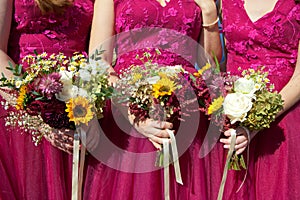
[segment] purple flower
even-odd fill
[[[47,75],[41,78],[40,82],[38,87],[41,93],[45,95],[48,99],[51,99],[53,95],[62,91],[63,84],[62,83],[60,80],[61,75],[58,73],[54,73]]]

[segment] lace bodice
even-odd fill
[[[192,67],[193,58],[197,53],[195,49],[192,45],[196,46],[201,30],[201,10],[193,0],[171,0],[164,8],[155,0],[114,0],[115,12],[115,33],[120,35],[117,36],[117,48],[119,55],[117,62],[116,69],[123,68],[125,63],[127,67],[132,63],[136,62],[135,58],[136,54],[141,54],[145,51],[144,47],[159,48],[162,50],[162,54],[156,58],[156,62],[167,65],[181,64]],[[134,32],[129,33],[130,30]]]
[[[63,14],[47,14],[43,15],[33,0],[14,0],[14,12],[13,14],[11,31],[9,43],[8,53],[16,63],[21,58],[28,54],[32,54],[35,49],[39,53],[45,51],[49,53],[54,53],[63,52],[68,55],[69,55],[76,51],[82,51],[87,49],[87,41],[89,34],[93,11],[93,0],[74,0],[74,6],[68,7]]]
[[[279,76],[284,77],[288,80],[293,73],[297,57],[297,53],[300,36],[300,4],[295,4],[295,0],[278,0],[273,10],[260,18],[254,22],[249,18],[245,9],[243,0],[223,0],[223,26],[227,43],[226,44],[228,55],[227,70],[233,73],[238,73],[237,69],[240,67],[243,69],[250,67],[254,68],[260,65],[264,65],[271,76]]]

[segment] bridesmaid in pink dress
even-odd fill
[[[69,56],[78,51],[87,51],[89,34],[93,12],[93,0],[55,1],[14,0],[5,0],[0,2],[0,39],[0,57],[1,71],[8,75],[8,73],[5,69],[9,60],[18,63],[26,54],[32,54],[35,49],[38,53],[47,52],[48,54],[62,52]],[[31,136],[16,129],[11,130],[6,128],[4,118],[8,112],[0,106],[0,133],[1,137],[0,144],[0,199],[7,200],[19,199],[46,200],[52,199],[59,200],[71,199],[71,185],[72,155],[62,151],[52,145],[44,139],[37,147],[32,141]],[[50,2],[66,4],[66,6],[57,6],[52,13]],[[37,2],[41,4],[49,4],[44,14],[37,5]],[[62,12],[56,13],[58,7]],[[1,97],[0,101],[4,101]]]
[[[90,50],[100,47],[106,51],[102,57],[111,64],[111,47],[115,43],[117,58],[114,68],[109,69],[114,73],[118,73],[133,64],[141,64],[135,57],[138,53],[141,57],[148,46],[150,54],[155,54],[154,48],[160,48],[161,54],[155,58],[153,62],[164,65],[181,65],[189,72],[195,72],[194,63],[198,53],[196,47],[199,41],[207,52],[214,53],[219,57],[221,53],[219,33],[218,31],[215,1],[173,0],[168,1],[160,0],[96,0],[95,5]],[[169,137],[166,129],[179,128],[177,123],[170,124],[166,122],[161,126],[156,122],[149,120],[133,128],[124,118],[108,107],[102,122],[103,136],[101,134],[99,151],[102,156],[94,156],[98,159],[88,156],[87,161],[86,175],[83,198],[91,200],[106,199],[132,199],[136,200],[145,199],[164,199],[164,179],[163,170],[159,168],[154,168],[156,151],[160,146],[163,137]],[[184,133],[186,137],[180,133],[176,134],[179,150],[182,143],[187,142],[190,146],[179,159],[183,180],[183,185],[176,183],[172,166],[170,173],[170,199],[199,199],[194,190],[199,188],[202,199],[206,199],[206,190],[204,182],[206,178],[204,169],[194,174],[193,166],[198,165],[204,168],[203,161],[199,159],[195,160],[194,156],[200,157],[196,147],[200,142],[201,133],[206,133],[205,122],[201,117],[201,128],[193,144],[189,139],[189,134],[196,134],[199,122],[196,118],[192,118],[179,125],[181,129],[184,125],[187,131],[194,127],[194,131]],[[127,125],[121,127],[120,121]],[[111,39],[114,34],[118,34],[115,38]],[[112,81],[115,81],[116,77],[112,76]],[[111,146],[117,146],[114,150]],[[206,27],[202,29],[201,24]],[[90,154],[95,155],[95,151]]]
[[[227,71],[233,74],[239,74],[238,68],[246,69],[251,68],[255,69],[259,66],[266,66],[265,70],[269,72],[271,82],[275,84],[275,89],[280,92],[285,102],[284,109],[278,116],[275,122],[271,124],[271,128],[262,131],[256,134],[250,144],[251,157],[250,165],[254,165],[254,169],[250,169],[247,184],[251,183],[251,188],[248,193],[252,199],[300,199],[300,158],[299,154],[300,148],[300,137],[299,133],[300,127],[300,89],[299,85],[300,81],[300,61],[299,57],[300,23],[300,3],[293,0],[252,1],[248,0],[223,0],[222,10],[223,12],[223,25],[228,53],[227,62]],[[230,138],[222,142],[226,143],[229,142]],[[232,179],[227,182],[236,181],[238,179]]]

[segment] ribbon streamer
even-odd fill
[[[165,139],[164,141],[163,139],[163,158],[164,174],[164,192],[165,200],[170,200],[169,189],[170,189],[169,186],[169,141]]]
[[[170,176],[169,172],[170,158],[169,144],[172,144],[171,145],[171,152],[173,157],[176,182],[181,184],[182,186],[183,184],[180,169],[178,152],[177,148],[176,141],[174,134],[171,130],[167,130],[170,136],[171,142],[172,143],[169,143],[169,140],[163,140],[163,155],[164,177],[164,194],[165,200],[170,200]]]
[[[171,130],[167,130],[168,134],[169,133],[171,140],[172,155],[173,155],[174,166],[175,172],[176,182],[181,184],[182,185],[183,185],[182,178],[181,179],[181,174],[179,162],[178,150],[177,149],[176,140],[174,134]]]
[[[224,191],[224,187],[226,182],[228,169],[229,163],[235,149],[236,139],[236,130],[232,130],[231,133],[231,138],[232,136],[231,141],[229,151],[227,155],[225,167],[224,167],[222,179],[221,184],[219,189],[218,198],[216,199],[221,200],[222,200]]]
[[[248,166],[250,154],[250,146],[248,143],[247,151],[247,155],[246,168],[246,172],[244,176],[243,180],[240,186],[236,192],[237,194],[239,191],[242,187],[246,180],[247,175],[248,171]],[[241,126],[245,131],[246,131],[249,143],[250,143],[251,139],[250,132],[248,129],[248,128]]]
[[[76,129],[75,131],[73,145],[73,158],[72,175],[72,200],[78,200],[78,181],[79,163],[79,134]]]

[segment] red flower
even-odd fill
[[[50,126],[57,129],[66,128],[70,128],[74,127],[74,123],[69,121],[69,119],[66,112],[65,111],[66,107],[65,103],[54,98],[48,103],[45,103],[41,112],[41,116],[44,122],[48,124]]]

